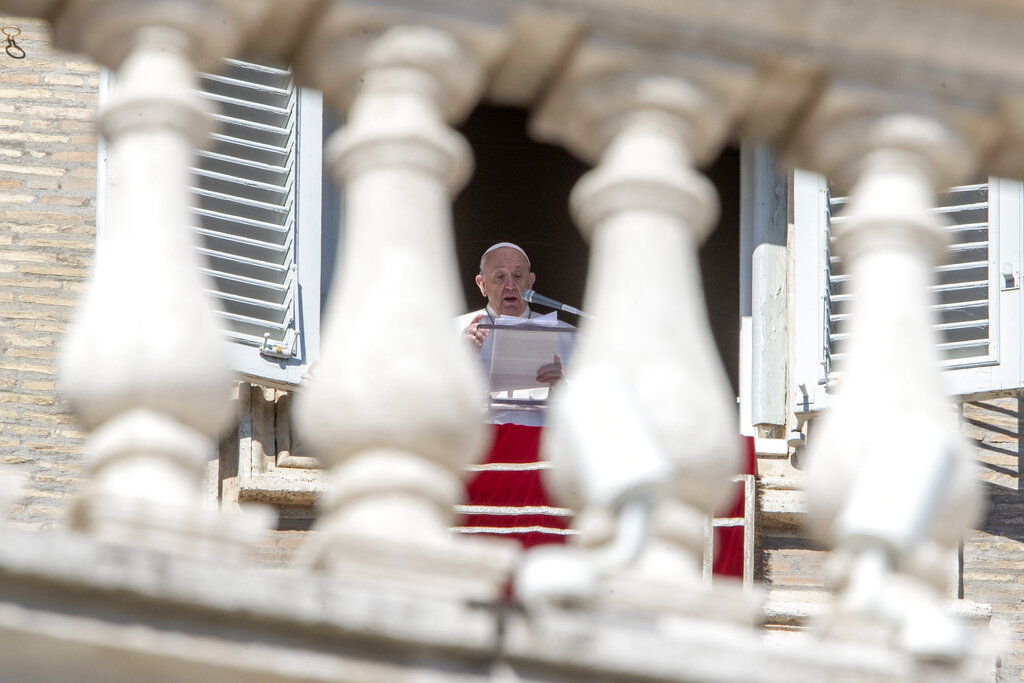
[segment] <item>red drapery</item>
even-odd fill
[[[467,483],[468,503],[474,511],[464,516],[462,523],[463,528],[517,539],[527,548],[546,543],[563,543],[568,537],[565,532],[570,526],[571,518],[559,514],[544,488],[541,473],[544,466],[539,457],[541,428],[508,424],[494,426],[494,443],[481,471],[476,472]],[[743,576],[743,527],[715,529],[717,556],[714,565],[714,574],[729,576]],[[735,503],[723,516],[742,517],[744,509],[743,483],[737,483]],[[755,474],[756,462],[752,438],[747,437],[743,473]]]
[[[717,552],[713,566],[713,574],[723,576],[732,576],[742,578],[744,562],[744,527],[717,527],[715,531],[715,540],[714,545]],[[720,517],[743,517],[745,512],[744,486],[742,482],[738,482],[733,485],[735,489],[734,502],[731,508],[720,513]],[[744,456],[741,474],[756,474],[756,456],[753,437],[744,437]]]
[[[489,469],[477,473],[468,481],[468,504],[472,506],[486,506],[500,509],[498,514],[477,513],[466,515],[462,526],[486,529],[502,528],[500,535],[517,539],[527,548],[544,543],[563,543],[567,537],[564,533],[569,526],[571,517],[548,514],[542,511],[553,506],[541,480],[542,465],[539,454],[540,427],[506,424],[494,426],[494,443],[485,464]]]

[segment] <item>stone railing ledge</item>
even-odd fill
[[[140,31],[154,26],[178,30],[188,42],[187,50],[191,62],[198,70],[216,70],[224,58],[237,55],[245,37],[268,7],[266,1],[238,0],[192,0],[137,2],[122,2],[118,0],[66,0],[50,18],[54,31],[54,44],[63,50],[85,53],[106,67],[117,68],[134,46]]]
[[[360,78],[366,73],[370,45],[390,28],[401,26],[434,28],[450,35],[472,58],[464,63],[478,65],[482,74],[491,71],[507,49],[508,31],[501,20],[493,23],[422,11],[412,3],[400,9],[365,3],[332,1],[318,5],[307,25],[309,31],[295,36],[295,44],[289,51],[297,81],[302,85],[322,89],[340,114],[347,112]],[[448,68],[437,71],[437,76],[445,90],[446,97],[442,102],[445,120],[460,121],[479,102],[483,81],[477,76],[478,83],[470,88],[465,78],[468,72],[462,68]]]
[[[64,4],[65,0],[0,0],[0,12],[11,15],[23,17],[40,18],[50,20],[59,9]]]

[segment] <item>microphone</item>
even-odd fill
[[[524,289],[521,293],[521,298],[525,301],[556,309],[590,319],[591,316],[576,308],[536,293],[533,289]]]

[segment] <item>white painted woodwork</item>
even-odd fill
[[[950,240],[933,274],[935,325],[946,334],[940,343],[943,390],[966,401],[1016,394],[1024,382],[1021,370],[1022,290],[1020,286],[1021,228],[1024,223],[1024,191],[1020,182],[990,177],[986,183],[961,185],[945,190],[933,211],[950,216],[945,228]],[[822,176],[804,171],[795,172],[795,220],[791,245],[796,283],[792,312],[795,350],[791,405],[804,420],[828,408],[831,390],[840,377],[846,337],[848,276],[842,272],[842,261],[829,247],[829,235],[845,218],[842,212],[849,198],[831,196]],[[1009,269],[1010,278],[1003,277],[1002,270]]]
[[[331,469],[332,489],[322,504],[324,530],[399,539],[423,544],[447,542],[453,505],[462,498],[461,472],[484,449],[483,380],[468,351],[451,334],[451,320],[460,310],[451,226],[450,196],[466,181],[472,163],[468,145],[443,119],[453,101],[471,102],[482,85],[480,64],[473,54],[448,34],[430,28],[399,26],[377,36],[353,38],[349,50],[325,55],[312,50],[300,58],[300,72],[322,74],[324,94],[337,105],[351,101],[345,126],[332,140],[327,153],[336,179],[344,187],[345,207],[344,247],[339,256],[339,275],[327,310],[322,358],[301,398],[297,416],[305,444]],[[355,75],[351,80],[333,77],[332,73]]]
[[[791,272],[792,296],[789,316],[793,329],[792,343],[793,355],[789,370],[791,381],[790,401],[797,415],[824,408],[828,400],[823,382],[819,384],[818,379],[823,373],[823,340],[817,330],[825,330],[824,315],[821,294],[827,285],[824,267],[794,267]],[[826,223],[829,203],[827,180],[821,174],[797,168],[792,173],[793,218],[793,236],[789,243],[794,264],[810,262],[827,251],[824,243],[827,238]]]
[[[297,387],[319,353],[319,321],[321,310],[321,230],[323,218],[323,103],[320,91],[296,87],[289,68],[232,60],[218,74],[201,73],[202,93],[220,109],[214,116],[219,126],[200,153],[193,188],[194,226],[201,236],[200,251],[212,284],[211,295],[217,300],[220,325],[231,342],[232,368],[242,376],[286,387]]]
[[[945,592],[946,560],[977,515],[980,493],[967,448],[941,383],[928,289],[944,240],[940,218],[930,211],[938,189],[950,185],[971,171],[974,157],[955,127],[925,116],[881,113],[824,121],[810,157],[822,163],[821,170],[852,188],[850,207],[835,244],[848,265],[853,291],[849,357],[835,401],[809,445],[807,481],[810,529],[833,549],[833,568],[837,602],[826,624],[837,633],[851,632],[864,639],[863,620],[876,625],[870,637],[878,637],[889,627],[895,642],[917,656],[958,659],[970,648],[961,624],[941,614],[939,597]],[[879,415],[879,388],[884,387],[885,415]]]
[[[741,298],[749,293],[750,338],[749,342],[750,366],[750,381],[749,396],[740,398],[749,402],[749,426],[768,428],[786,425],[788,416],[787,400],[789,339],[787,320],[788,300],[788,267],[785,178],[772,151],[766,147],[743,147],[741,161],[741,231],[749,234],[749,250],[741,249],[741,258],[750,260],[741,264]]]

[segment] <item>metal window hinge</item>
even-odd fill
[[[285,333],[284,339],[280,341],[270,341],[270,333],[265,333],[263,341],[259,349],[261,355],[267,357],[283,359],[288,359],[296,355],[299,336],[294,329],[288,329]]]

